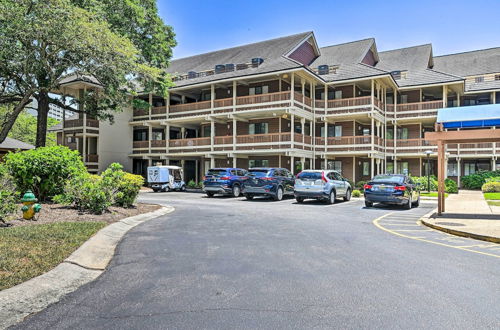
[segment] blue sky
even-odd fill
[[[174,50],[174,58],[178,58],[306,31],[313,31],[321,47],[375,36],[379,51],[429,43],[433,44],[434,55],[439,55],[500,46],[500,27],[498,17],[500,6],[500,0],[459,0],[455,1],[443,0],[398,1],[394,0],[380,1],[314,1],[278,1],[274,0],[254,1],[232,1],[210,0],[200,1],[158,0],[160,14],[166,23],[173,26],[177,36],[178,45]]]

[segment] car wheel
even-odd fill
[[[166,187],[162,189],[162,191],[167,192],[171,191],[170,190],[170,188],[171,187],[167,186]]]
[[[409,203],[405,204],[404,208],[408,210],[412,208],[412,204],[413,204],[411,196],[410,196],[408,200],[408,202]]]
[[[180,190],[183,192],[187,191],[186,190],[186,187],[187,186],[183,185]]]
[[[298,203],[303,203],[304,202],[304,198],[302,197],[296,197],[297,204]]]
[[[232,189],[232,196],[235,197],[239,197],[241,193],[241,190],[239,185],[234,185]]]
[[[208,198],[212,198],[214,195],[214,193],[212,192],[206,192],[206,194]]]
[[[159,191],[158,189],[153,189],[154,194],[155,193]]]
[[[365,201],[365,207],[373,207],[373,202]]]
[[[278,186],[276,195],[273,196],[273,199],[276,201],[281,201],[283,198],[283,188],[279,187]]]
[[[246,194],[245,197],[247,200],[253,200],[254,196],[250,194]]]
[[[327,200],[327,204],[334,204],[336,199],[336,194],[334,190],[332,190],[329,195]]]
[[[419,207],[420,201],[420,194],[418,198],[413,204],[413,207]]]
[[[344,198],[344,201],[349,201],[351,198],[351,191],[352,190],[348,189]]]

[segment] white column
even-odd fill
[[[211,127],[210,136],[211,145],[211,149],[212,151],[214,150],[215,138],[215,122],[212,118],[210,122]]]
[[[236,150],[237,136],[237,122],[235,118],[233,118],[233,124],[232,122],[233,128],[233,150]]]
[[[446,108],[447,106],[447,85],[443,85],[443,108]],[[446,177],[446,172],[445,174],[445,179]]]
[[[235,169],[237,166],[237,157],[233,156],[232,159],[233,165],[232,165]]]
[[[210,157],[210,164],[211,168],[214,168],[215,166],[215,159],[212,155],[212,157]]]
[[[302,139],[302,143],[305,143],[305,119],[303,118],[301,118],[301,127]]]
[[[294,133],[295,135],[294,128],[294,124],[295,118],[294,114],[291,114],[291,141],[290,139],[291,143],[291,148],[295,147],[294,146]]]
[[[195,160],[195,182],[198,183],[199,181],[199,160]]]
[[[352,158],[353,162],[352,169],[352,180],[355,185],[356,181],[356,158],[354,155]]]
[[[305,168],[305,157],[301,157],[301,169],[304,170]]]
[[[492,92],[491,94],[491,98],[492,104],[496,104],[496,92]]]
[[[374,167],[374,157],[372,156],[370,157],[371,161],[371,167],[370,165],[371,176],[373,179],[375,170]]]
[[[148,125],[148,141],[149,149],[149,153],[151,153],[151,146],[152,136],[152,132],[153,130],[152,125]]]
[[[291,74],[291,96],[290,94],[291,100],[291,104],[293,108],[294,102],[294,90],[295,80],[295,76],[293,72]]]
[[[211,99],[210,97],[211,105],[211,112],[213,113],[214,106],[215,94],[215,85],[213,84],[211,84]]]
[[[459,189],[461,185],[461,159],[459,158],[457,158],[457,185]]]
[[[461,106],[460,93],[461,92],[457,92],[457,107]]]
[[[182,174],[182,180],[185,181],[185,160],[183,159],[181,159],[181,168],[183,169]]]
[[[294,156],[291,156],[290,159],[290,172],[293,174],[295,174],[294,171],[295,170],[294,165],[294,160],[295,162]]]
[[[169,149],[170,132],[170,124],[167,123],[166,126],[165,138],[166,144],[166,151],[168,155]]]

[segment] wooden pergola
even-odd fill
[[[444,181],[446,176],[445,159],[445,144],[475,143],[500,142],[500,129],[495,128],[500,125],[500,104],[469,107],[438,109],[438,121],[435,126],[436,132],[425,132],[425,140],[436,142],[438,149],[438,215],[442,215],[445,210],[445,186]]]

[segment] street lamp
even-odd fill
[[[431,150],[426,150],[425,153],[427,157],[427,189],[430,194],[430,155],[434,152]]]

